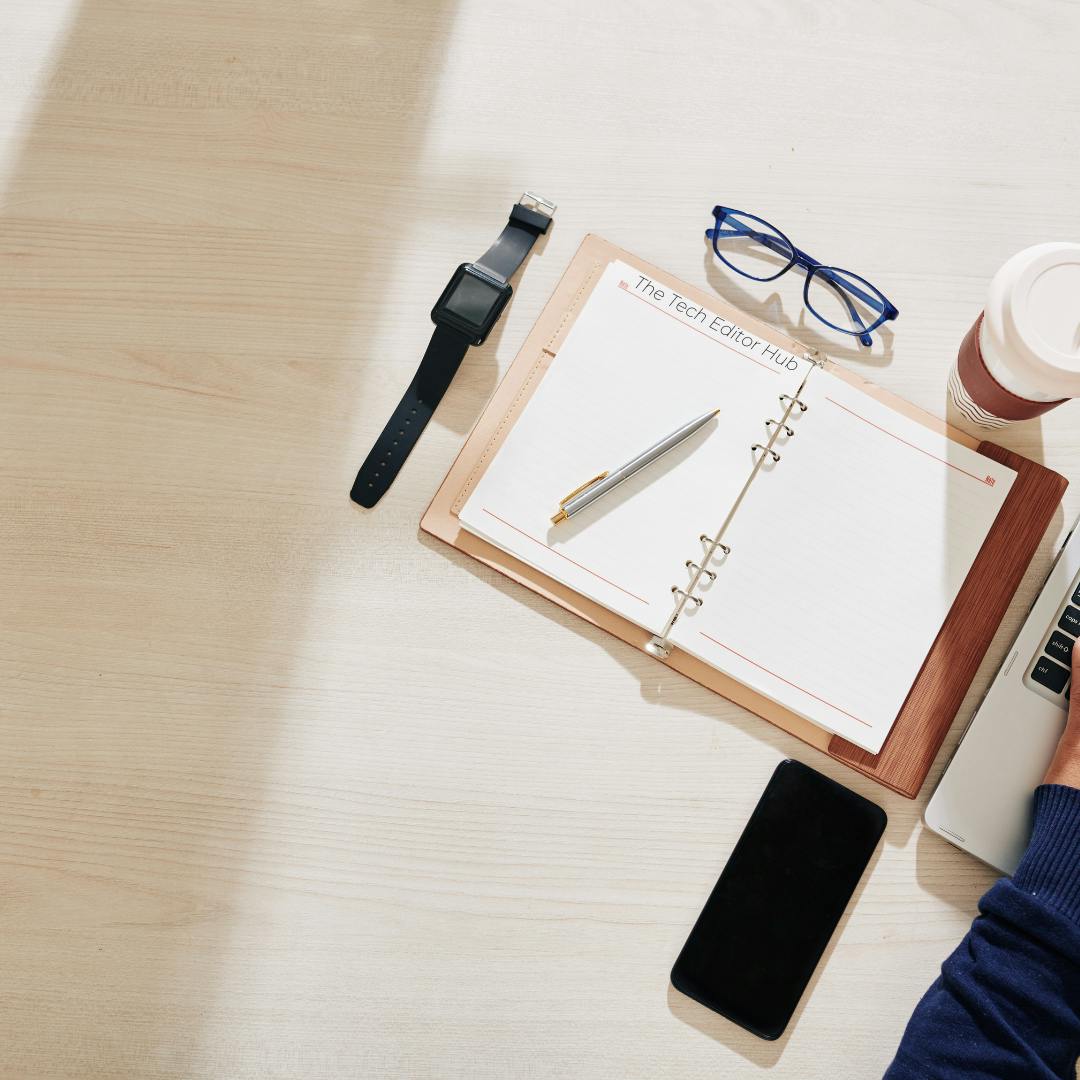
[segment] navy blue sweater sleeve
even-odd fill
[[[1034,834],[1013,880],[998,881],[980,902],[980,914],[960,947],[944,962],[941,975],[916,1008],[885,1080],[1073,1080],[1080,1048],[1080,789],[1047,784],[1036,791]]]

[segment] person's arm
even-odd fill
[[[998,881],[979,903],[981,914],[960,946],[943,964],[941,976],[918,1004],[884,1080],[1074,1080],[1080,1048],[1080,703],[1073,697],[1068,725],[1043,784],[1036,792],[1034,830],[1027,851],[1012,880]],[[1073,653],[1073,681],[1080,692],[1080,646]]]

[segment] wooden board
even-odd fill
[[[1080,141],[1061,132],[1080,107],[1075,57],[1080,5],[1036,0],[973,7],[959,2],[822,7],[803,3],[654,5],[244,0],[8,0],[0,7],[3,339],[0,366],[3,805],[1,1078],[8,1080],[832,1080],[882,1077],[912,1011],[997,875],[919,826],[920,802],[906,800],[424,533],[416,523],[589,228],[785,327],[927,409],[945,415],[946,370],[1001,261],[1029,243],[1080,236]],[[784,1039],[767,1044],[670,989],[666,974],[778,760],[794,754],[888,809],[887,835]],[[369,514],[348,501],[349,482],[415,371],[430,335],[427,313],[456,265],[486,250],[524,186],[558,201],[557,222],[515,282],[515,295],[489,342],[471,353],[390,494]],[[863,351],[803,313],[801,274],[757,286],[716,263],[700,234],[716,200],[763,214],[814,254],[867,275],[902,308],[893,332]],[[1080,402],[988,437],[1080,478]],[[963,707],[985,687],[1080,504],[1075,484],[1023,582]],[[838,84],[889,110],[883,130],[857,121]],[[1009,43],[989,64],[957,66],[985,41]],[[956,722],[922,791],[925,797],[960,726]]]

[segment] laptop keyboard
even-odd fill
[[[1078,577],[1060,608],[1053,625],[1049,628],[1038,655],[1032,661],[1025,681],[1031,689],[1067,709],[1071,694],[1070,678],[1072,653],[1075,644],[1080,635],[1080,579]]]

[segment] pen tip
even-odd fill
[[[711,416],[715,417],[716,416],[721,412],[720,408],[719,408],[712,410]]]

